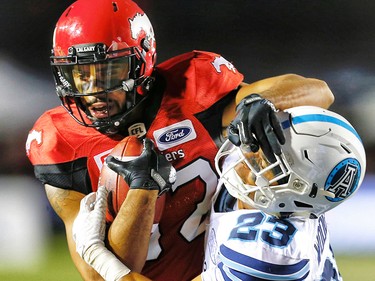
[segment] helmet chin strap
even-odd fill
[[[153,84],[154,78],[150,77],[133,79],[124,80],[122,83],[123,90],[127,93],[127,112],[118,114],[109,118],[105,120],[92,120],[94,125],[99,132],[110,135],[125,131],[126,127],[134,120],[138,118],[143,113],[142,108],[144,103],[148,97],[147,93],[151,88]],[[137,101],[137,96],[141,96],[137,94],[137,87],[141,86],[143,91],[146,91],[139,101]],[[87,116],[92,119],[89,115]]]
[[[336,198],[335,194],[327,190],[321,189],[319,189],[318,192],[320,194],[323,196],[326,196],[332,198]]]
[[[142,86],[142,89],[146,91],[149,91],[152,87],[153,83],[155,79],[152,77],[141,77],[137,79],[128,79],[123,81],[122,84],[123,90],[126,92],[130,92],[134,90],[136,88],[134,87]]]
[[[144,103],[145,103],[149,96],[150,95],[143,95],[139,101],[129,108],[128,107],[127,112],[116,115],[118,116],[113,116],[106,120],[101,121],[97,119],[92,125],[96,126],[98,131],[102,133],[111,135],[124,132],[126,131],[128,126],[137,119],[139,119],[143,112]]]
[[[133,79],[130,79],[126,80],[122,82],[122,86],[125,92],[129,92],[133,90],[135,85],[135,80]]]

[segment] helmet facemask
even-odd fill
[[[241,147],[233,146],[228,139],[218,152],[216,159],[216,168],[219,173],[221,179],[231,195],[253,208],[265,210],[270,208],[279,194],[287,192],[293,192],[299,194],[306,192],[307,184],[305,184],[302,178],[294,174],[283,154],[279,156],[275,154],[276,162],[270,163],[260,148],[257,152],[250,152]],[[279,212],[274,212],[270,210],[271,215],[281,216]],[[294,181],[294,185],[291,186],[291,181]],[[280,210],[284,207],[280,205]],[[294,189],[289,187],[294,186]]]
[[[51,63],[56,84],[56,88],[57,94],[60,98],[63,106],[76,121],[80,124],[89,127],[95,127],[101,132],[110,134],[118,132],[120,126],[125,120],[125,118],[135,106],[142,98],[137,92],[140,85],[144,84],[145,80],[144,72],[145,66],[145,61],[141,53],[135,48],[125,48],[117,50],[112,50],[113,46],[107,49],[104,44],[88,44],[73,46],[69,48],[69,52],[67,56],[51,56]],[[123,96],[119,99],[112,99],[113,95]],[[120,44],[116,43],[114,47],[118,48]],[[122,104],[118,104],[118,100],[123,100]]]

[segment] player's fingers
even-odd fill
[[[115,158],[114,156],[110,155],[106,158],[106,163],[108,167],[117,173],[120,174],[122,173],[125,166],[127,166],[127,163],[130,163],[128,162],[121,161]]]
[[[150,151],[154,148],[154,144],[151,139],[147,138],[146,137],[143,141],[143,147],[144,145],[143,151]]]
[[[249,145],[249,144],[253,142],[253,138],[251,132],[250,133],[250,128],[248,128],[247,123],[241,122],[240,121],[237,125],[238,133],[239,131],[239,136],[241,144]]]
[[[279,120],[276,115],[277,114],[271,114],[270,120],[271,118],[271,124],[273,128],[275,134],[278,140],[281,145],[285,144],[286,139],[281,125]]]
[[[272,154],[280,155],[281,153],[281,148],[277,138],[274,131],[272,127],[268,124],[265,129],[265,133],[266,135],[267,141],[269,144]],[[276,157],[275,160],[276,162]]]
[[[228,127],[228,138],[232,144],[233,143],[236,146],[240,146],[241,143],[240,140],[238,133],[238,129],[236,127],[232,122]]]
[[[272,163],[276,162],[276,157],[275,157],[271,146],[268,137],[267,139],[267,135],[268,132],[269,135],[269,130],[273,131],[272,130],[272,129],[269,125],[264,128],[262,127],[264,126],[258,126],[255,128],[256,132],[255,131],[257,138],[258,142],[263,152],[263,153],[270,162]],[[265,132],[265,130],[268,131],[267,133]]]
[[[246,126],[244,126],[248,123],[243,123],[245,125],[242,127],[241,126],[241,131],[239,128],[239,134],[241,145],[242,148],[248,151],[250,150],[253,152],[255,152],[259,150],[259,147],[258,142],[253,135],[253,134],[250,127]]]
[[[103,186],[99,186],[98,188],[96,197],[98,201],[101,198],[106,199],[108,194],[108,191],[104,185]]]
[[[83,212],[88,212],[92,210],[94,205],[95,199],[96,201],[96,194],[97,193],[93,192],[87,195],[81,200],[80,205],[80,211]]]
[[[141,158],[137,161],[144,161],[143,159],[147,159],[146,161],[150,161],[150,160],[153,156],[154,152],[155,153],[153,141],[152,143],[151,139],[145,138],[143,141],[143,147],[144,145],[141,155],[138,157]]]
[[[113,167],[117,165],[115,165],[116,163],[117,158],[116,160],[112,155],[110,155],[106,157],[105,162],[108,167],[113,170],[114,170]]]
[[[106,186],[99,186],[97,191],[95,205],[95,209],[105,210],[106,208],[107,199],[108,191],[105,187]]]

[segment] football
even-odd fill
[[[129,190],[129,186],[121,176],[112,170],[105,164],[104,164],[101,170],[99,181],[99,186],[104,185],[108,191],[108,206],[106,216],[106,220],[108,223],[112,223],[125,199]],[[135,136],[129,136],[120,141],[112,150],[109,155],[111,155],[122,161],[129,161],[136,158],[142,153],[143,147],[142,141]],[[158,223],[161,218],[165,203],[165,194],[164,194],[158,198],[156,202],[154,223]]]

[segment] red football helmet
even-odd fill
[[[56,84],[57,93],[61,100],[62,104],[76,121],[85,126],[95,127],[103,133],[114,133],[119,131],[119,127],[129,119],[134,109],[146,96],[152,81],[150,77],[154,67],[156,58],[156,44],[153,28],[146,14],[133,2],[129,0],[78,0],[66,9],[58,21],[54,33],[51,63]],[[119,106],[121,112],[110,113],[113,102],[109,95],[114,92],[123,94],[123,105]],[[101,112],[96,116],[88,109],[91,102],[100,98],[101,107],[96,110]]]

